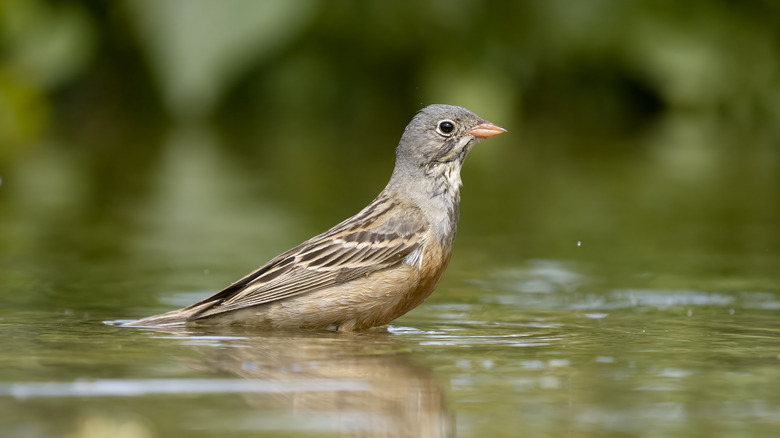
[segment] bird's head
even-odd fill
[[[481,139],[487,138],[504,133],[506,130],[481,118],[472,112],[462,107],[447,105],[435,104],[423,108],[406,127],[396,151],[396,168],[425,169],[434,168],[441,164],[455,164],[459,167],[475,143]]]

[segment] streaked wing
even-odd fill
[[[401,206],[385,197],[380,196],[354,217],[280,255],[255,271],[216,294],[189,307],[198,311],[188,319],[197,319],[242,308],[271,302],[345,283],[375,271],[385,269],[398,263],[423,244],[427,222],[421,211],[414,206]]]

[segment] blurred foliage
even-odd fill
[[[723,418],[738,432],[766,430],[778,393],[763,383],[778,381],[761,368],[728,368],[731,360],[776,368],[776,332],[761,334],[770,325],[780,297],[780,2],[770,0],[0,0],[0,300],[4,314],[10,375],[55,379],[59,363],[95,363],[95,355],[82,355],[85,339],[100,342],[99,356],[122,362],[129,344],[92,325],[70,329],[67,321],[143,316],[183,305],[220,288],[277,254],[361,209],[381,188],[390,174],[394,147],[406,123],[419,108],[431,103],[459,104],[510,130],[476,148],[464,169],[462,223],[449,271],[430,301],[409,315],[414,327],[431,328],[426,337],[463,318],[466,337],[504,329],[555,342],[544,348],[557,359],[575,356],[574,364],[543,370],[544,380],[524,365],[538,350],[506,349],[492,343],[449,351],[433,347],[430,360],[448,366],[473,357],[474,362],[517,368],[493,380],[476,374],[457,410],[477,409],[457,423],[476,424],[474,437],[528,426],[517,413],[525,401],[537,431],[547,420],[558,430],[577,388],[555,391],[541,384],[537,396],[554,397],[562,409],[546,419],[533,406],[549,405],[550,398],[529,398],[524,389],[508,398],[492,396],[519,386],[548,381],[557,371],[572,369],[573,382],[593,382],[594,391],[581,393],[609,400],[609,411],[639,428],[665,423],[654,416],[653,405],[633,404],[646,417],[628,417],[625,399],[613,397],[619,385],[631,401],[668,401],[665,396],[704,400],[704,410],[685,429],[709,433]],[[46,405],[44,420],[85,418],[77,433],[102,433],[125,429],[142,436],[147,431],[131,418],[117,423],[62,413],[62,402]],[[636,391],[668,369],[694,369],[687,391]],[[602,327],[599,320],[583,320],[580,310],[604,301],[614,312]],[[744,378],[762,386],[748,405],[730,405],[732,399],[745,399]],[[538,289],[543,280],[575,279],[555,294]],[[615,379],[589,356],[616,356]],[[738,310],[726,324],[704,312],[726,311],[718,297]],[[146,399],[137,399],[150,416],[178,420]],[[18,353],[50,341],[39,364]],[[141,371],[166,354],[137,353]],[[182,302],[160,303],[172,293],[185,292]],[[674,303],[668,313],[643,303]],[[497,412],[515,423],[484,421]],[[37,408],[28,402],[12,404],[20,412]],[[553,325],[526,324],[529,321],[561,321]],[[695,317],[676,318],[696,306]],[[640,329],[644,340],[624,336]],[[745,296],[761,297],[740,308]],[[712,411],[711,399],[725,403]]]
[[[26,1],[14,0],[3,0],[0,4],[0,52],[2,56],[0,66],[0,144],[5,145],[0,151],[0,161],[9,153],[11,148],[24,140],[33,140],[40,136],[49,122],[49,112],[53,98],[52,93],[59,89],[71,86],[88,66],[95,39],[90,19],[82,7],[69,4],[47,4],[39,0]]]
[[[0,0],[0,207],[5,207],[6,247],[41,246],[29,254],[58,254],[80,249],[87,260],[130,251],[139,235],[195,244],[198,233],[247,235],[236,217],[247,213],[279,230],[290,230],[290,218],[268,206],[287,202],[285,209],[308,220],[292,237],[272,232],[261,239],[279,239],[279,249],[317,232],[365,204],[384,184],[392,164],[392,149],[408,119],[421,107],[434,102],[463,105],[511,131],[478,151],[466,166],[463,216],[480,240],[513,236],[522,242],[519,248],[496,245],[505,257],[567,256],[572,243],[582,239],[638,257],[653,248],[666,255],[685,242],[697,249],[773,254],[780,246],[780,57],[780,4],[769,1],[475,1],[353,1],[153,0],[97,1]],[[531,232],[553,240],[533,243]],[[116,240],[117,227],[127,241]]]
[[[529,125],[555,130],[552,126],[582,124],[594,132],[628,133],[670,112],[695,113],[734,125],[734,135],[759,134],[759,140],[777,141],[780,116],[780,71],[776,54],[780,49],[780,7],[771,1],[583,1],[511,2],[455,1],[285,1],[131,0],[119,2],[79,1],[3,0],[0,4],[0,140],[6,157],[9,148],[36,142],[56,127],[72,131],[133,131],[141,123],[164,122],[162,113],[179,120],[221,117],[262,137],[257,121],[283,113],[331,124],[341,121],[357,125],[381,118],[402,119],[425,103],[443,101],[490,111],[498,119],[522,119]]]

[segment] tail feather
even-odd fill
[[[182,309],[176,310],[157,315],[147,317],[137,320],[126,322],[119,325],[127,327],[147,327],[160,326],[183,325],[187,320],[186,316],[182,314]]]
[[[213,304],[209,302],[205,303],[201,302],[188,307],[174,310],[161,314],[151,316],[137,320],[124,322],[118,325],[128,327],[158,327],[184,325],[189,321],[194,320],[204,307],[208,307]]]

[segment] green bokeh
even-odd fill
[[[398,381],[432,383],[443,423],[455,422],[460,436],[578,436],[772,436],[778,425],[778,306],[780,289],[780,5],[769,1],[240,1],[174,0],[80,1],[0,0],[0,395],[3,436],[112,435],[127,424],[127,436],[169,436],[197,429],[196,437],[231,429],[231,417],[270,423],[281,409],[307,434],[305,413],[264,401],[257,406],[239,396],[157,396],[22,400],[4,395],[5,385],[97,379],[244,377],[243,364],[284,365],[264,355],[323,349],[328,353],[314,357],[357,370],[398,370]],[[465,166],[461,223],[451,266],[430,300],[394,324],[399,333],[361,337],[335,349],[318,337],[284,340],[252,336],[198,349],[200,337],[163,339],[100,325],[102,319],[137,318],[184,305],[233,281],[275,255],[358,211],[380,191],[390,174],[394,147],[406,123],[419,108],[430,103],[461,104],[510,131],[477,145]],[[227,353],[258,350],[259,360]]]

